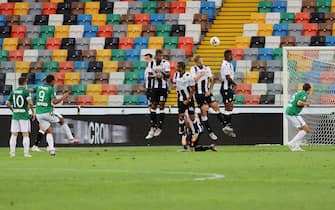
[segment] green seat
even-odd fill
[[[91,2],[93,0],[79,0],[79,2]]]
[[[80,84],[76,84],[72,86],[72,95],[86,95],[86,85]]]
[[[166,37],[170,36],[171,29],[171,25],[166,25],[162,24],[164,25],[157,25],[156,32],[156,36]]]
[[[138,82],[140,78],[140,73],[138,72],[125,72],[125,79],[124,83],[127,84],[138,84]]]
[[[141,13],[148,14],[152,14],[156,13],[157,7],[157,2],[155,1],[146,1],[148,2],[143,2],[143,12]]]
[[[178,37],[164,37],[164,48],[167,49],[176,49],[178,45]]]
[[[111,25],[119,24],[121,21],[121,15],[119,14],[107,14],[107,24],[113,24]]]
[[[295,13],[281,13],[280,22],[283,23],[294,23],[295,21]]]
[[[55,26],[43,25],[40,28],[40,38],[47,38],[54,37]]]
[[[112,51],[112,60],[115,61],[122,61],[126,60],[126,50],[114,49]]]
[[[329,85],[327,84],[314,84],[312,90],[313,88],[313,93],[321,95],[326,94],[330,93],[329,92]]]
[[[275,47],[274,52],[273,60],[282,60],[282,48],[276,48]]]
[[[0,50],[0,62],[5,61],[7,61],[8,60],[9,52],[5,50]]]
[[[45,62],[44,65],[44,72],[58,72],[59,64],[59,62],[51,61],[47,62]]]
[[[266,13],[271,12],[272,8],[272,5],[273,3],[269,1],[260,1],[258,5],[258,12],[262,13]]]
[[[133,64],[133,72],[143,72],[146,68],[147,65],[145,61],[134,61]]]
[[[242,94],[238,94],[234,96],[234,103],[237,104],[244,104],[244,95]]]
[[[293,60],[289,60],[288,63],[288,71],[290,72],[297,71],[297,61]]]
[[[42,50],[46,48],[46,38],[34,38],[32,41],[32,49]]]
[[[139,97],[135,95],[125,95],[124,98],[124,105],[138,105],[139,103]]]
[[[331,0],[317,0],[317,9],[316,7],[317,12],[322,12],[327,13],[325,12],[330,12],[330,10],[332,2]]]
[[[305,82],[305,73],[303,72],[293,71],[289,71],[289,77],[293,84],[294,83],[296,84],[303,83]]]

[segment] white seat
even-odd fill
[[[257,36],[258,34],[258,24],[244,24],[243,29],[243,36]]]
[[[123,104],[124,96],[122,95],[111,95],[113,96],[109,96],[109,106],[122,106]]]
[[[220,83],[215,83],[213,86],[213,95],[220,95],[220,91],[221,85]]]
[[[18,80],[21,76],[21,73],[17,73],[9,72],[10,73],[6,73],[6,79],[5,84],[8,85],[12,85],[13,89],[17,87],[18,87]]]
[[[239,72],[245,72],[250,71],[252,65],[252,61],[250,60],[238,60],[237,62],[236,71]]]
[[[275,72],[274,73],[274,84],[282,84],[283,79],[282,72],[281,71],[277,71]]]
[[[215,5],[216,9],[221,8],[223,1],[224,0],[210,0],[215,2]]]
[[[125,73],[123,72],[111,72],[110,75],[109,80],[109,84],[113,84],[117,85],[119,84],[123,84],[125,77]]]
[[[115,1],[117,2],[114,2],[114,6],[113,13],[116,14],[127,14],[128,12],[128,6],[129,8],[128,2],[119,1]]]
[[[280,44],[280,36],[266,36],[265,39],[265,48],[279,48]]]
[[[281,94],[276,94],[275,97],[275,104],[278,105],[283,105],[283,95]]]
[[[290,0],[288,1],[287,2],[287,13],[294,13],[301,12],[302,2],[302,0]]]
[[[83,37],[84,29],[84,25],[71,25],[70,28],[69,33],[69,37],[72,38],[81,38]]]
[[[280,23],[280,13],[266,13],[266,23],[269,24],[275,24]]]
[[[186,4],[186,8],[185,13],[190,14],[192,15],[197,14],[200,12],[201,5],[201,1],[187,1]]]
[[[50,14],[49,17],[48,25],[63,25],[63,21],[64,17],[63,14]]]
[[[194,44],[198,44],[200,42],[201,30],[201,25],[199,24],[188,24],[190,25],[186,25],[186,31],[185,36],[188,37],[193,37],[194,43]]]
[[[334,56],[334,51],[328,50],[321,50],[319,53],[319,59],[322,60],[328,61],[332,61]]]
[[[105,38],[103,37],[94,37],[90,39],[90,43],[89,48],[91,50],[97,50],[104,49],[105,42]]]
[[[38,61],[38,50],[24,50],[24,54],[23,61],[36,62]]]
[[[178,24],[182,24],[181,25],[183,24],[187,26],[188,25],[193,24],[193,15],[186,13],[184,14],[179,14]]]
[[[260,84],[252,84],[252,95],[266,95],[267,91],[267,84],[263,84],[259,83]]]
[[[156,51],[156,49],[142,49],[141,51],[141,55],[140,60],[143,61],[144,61],[144,55],[146,54],[150,54],[154,56]]]

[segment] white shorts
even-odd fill
[[[36,117],[39,123],[40,129],[42,129],[44,131],[48,129],[51,125],[52,123],[56,123],[60,122],[60,119],[63,118],[60,114],[54,112],[52,113],[37,114]]]
[[[11,123],[11,132],[30,132],[31,127],[30,122],[30,120],[13,120],[12,118]]]
[[[306,124],[302,117],[300,116],[290,116],[288,115],[286,116],[289,122],[291,122],[294,127],[298,129],[301,128],[306,125]]]

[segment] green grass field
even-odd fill
[[[124,147],[102,148],[82,148],[76,149],[60,148],[56,157],[49,156],[47,152],[34,153],[32,158],[28,159],[22,158],[22,150],[17,150],[17,157],[10,159],[8,155],[8,149],[0,148],[0,209],[9,210],[13,209],[22,210],[107,210],[126,210],[131,209],[142,210],[211,210],[215,209],[240,210],[310,210],[314,209],[331,210],[335,209],[335,147],[306,147],[307,152],[301,153],[289,152],[286,147],[254,147],[236,146],[234,147],[219,147],[219,152],[187,153],[176,153],[177,147]]]

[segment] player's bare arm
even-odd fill
[[[186,100],[182,102],[186,105],[188,105],[193,97],[193,96],[195,92],[195,86],[191,86],[191,90],[189,95],[187,99],[188,100]]]
[[[226,75],[225,78],[226,76],[226,80],[230,82],[233,86],[234,87],[236,87],[237,83],[229,76],[231,75]]]
[[[297,105],[302,107],[307,106],[307,107],[310,106],[310,102],[307,102],[299,100],[297,103]]]
[[[29,99],[28,102],[28,106],[31,111],[31,117],[32,121],[34,121],[36,117],[33,103],[32,99]]]
[[[203,71],[204,72],[200,72],[197,76],[194,77],[195,82],[198,82],[201,78],[202,77],[207,73]]]
[[[69,93],[67,93],[69,92],[65,93],[62,97],[56,98],[52,100],[52,103],[55,105],[61,102],[69,97]]]

